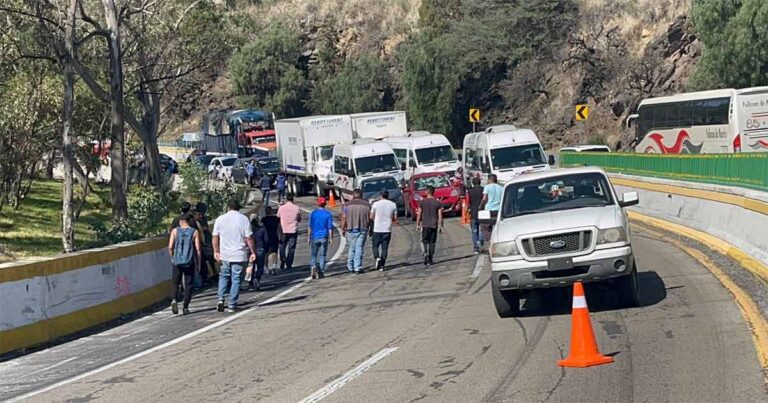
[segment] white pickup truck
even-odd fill
[[[500,209],[494,218],[489,211],[479,211],[479,222],[494,224],[489,247],[490,261],[486,260],[492,271],[492,295],[499,317],[517,316],[520,310],[520,298],[532,289],[565,287],[577,282],[611,281],[623,305],[638,305],[637,270],[633,254],[628,218],[623,208],[639,203],[637,193],[629,192],[619,198],[604,171],[594,167],[571,169],[561,169],[523,175],[514,178],[505,185]]]

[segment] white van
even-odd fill
[[[383,140],[391,146],[404,170],[406,180],[415,174],[425,173],[442,172],[452,177],[460,166],[458,158],[447,138],[443,135],[421,131],[408,133],[406,137],[390,137]]]
[[[387,143],[370,139],[357,139],[349,143],[335,145],[333,151],[333,169],[331,174],[335,189],[344,199],[348,200],[352,198],[352,191],[358,187],[362,179],[380,176],[392,176],[399,183],[404,183],[403,173],[392,149]]]
[[[290,119],[276,120],[275,126],[280,164],[286,175],[295,179],[292,183],[293,187],[290,191],[300,195],[305,194],[309,187],[313,187],[316,194],[321,195],[332,186],[330,174],[333,160],[333,147],[337,144],[348,143],[353,140],[350,117],[345,114],[335,116],[313,116]]]
[[[463,148],[463,165],[467,186],[469,186],[472,178],[476,176],[480,177],[483,184],[487,183],[488,174],[495,174],[501,184],[521,174],[549,170],[551,161],[548,162],[538,137],[531,129],[520,129],[513,125],[502,125],[491,127],[482,132],[467,134],[464,139]]]
[[[399,111],[393,111],[389,112],[375,112],[354,114],[350,115],[353,130],[355,138],[361,138],[382,139],[392,137],[405,136],[407,133],[407,122],[405,112]]]

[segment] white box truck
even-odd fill
[[[277,120],[275,126],[279,157],[281,168],[288,177],[288,191],[298,195],[303,195],[313,188],[317,195],[321,195],[333,187],[330,174],[333,161],[333,147],[338,144],[349,143],[353,140],[353,135],[350,117],[346,115],[314,116]]]
[[[391,112],[381,112],[361,113],[350,115],[352,123],[352,129],[356,138],[363,138],[382,139],[392,137],[404,136],[408,134],[406,116],[405,112],[399,111],[393,111]]]
[[[440,172],[446,173],[452,178],[461,164],[448,139],[443,134],[436,134],[424,131],[410,132],[406,137],[390,137],[383,140],[391,146],[399,161],[405,169],[405,179],[408,180],[413,174]]]

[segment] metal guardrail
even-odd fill
[[[680,155],[629,153],[588,153],[566,152],[560,154],[560,166],[587,165],[601,167],[607,171],[634,175],[740,187],[763,191],[768,191],[768,153],[701,154],[684,154]]]

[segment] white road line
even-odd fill
[[[283,298],[296,290],[311,280],[311,277],[307,277],[296,284],[275,296],[268,299],[254,306],[207,326],[162,344],[112,363],[64,380],[40,389],[12,398],[7,402],[16,402],[36,396],[100,373],[121,365],[138,359],[153,353],[180,343],[230,323],[258,308],[262,306],[271,304]],[[328,262],[329,265],[333,263],[340,257],[344,250],[346,242],[343,236],[339,236],[341,240],[337,251],[334,255]],[[307,213],[311,210],[300,208]],[[55,366],[60,365],[68,361],[63,361]],[[391,351],[385,354],[384,356],[388,355]],[[71,362],[74,358],[67,360]]]
[[[470,278],[474,279],[478,277],[480,274],[484,266],[486,257],[485,255],[480,255],[477,260],[473,271],[470,276]]]
[[[38,373],[53,369],[54,368],[58,367],[64,364],[72,361],[80,357],[75,356],[52,365],[24,374],[27,376]]]
[[[379,361],[386,357],[398,349],[396,346],[391,348],[385,348],[361,364],[325,386],[309,396],[300,401],[303,403],[312,403],[317,402],[327,397],[348,383],[357,378],[369,369]]]

